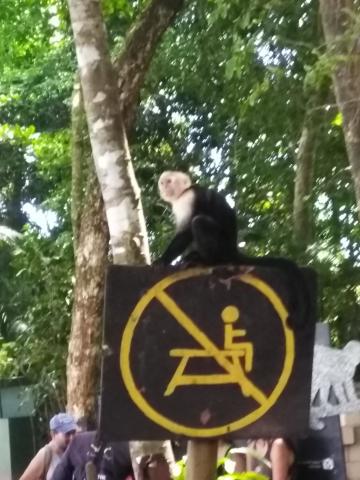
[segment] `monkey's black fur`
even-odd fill
[[[309,305],[309,297],[306,281],[302,272],[295,262],[285,258],[268,256],[260,257],[254,257],[248,256],[239,251],[237,244],[237,218],[234,209],[230,207],[223,195],[213,190],[194,185],[183,192],[182,196],[190,190],[195,194],[190,216],[177,231],[174,237],[161,257],[154,263],[168,265],[178,256],[183,255],[183,262],[187,264],[210,265],[233,264],[237,265],[267,267],[281,270],[285,275],[290,288],[290,310],[296,311],[296,315],[290,312],[292,322],[300,325],[306,322]]]
[[[183,192],[183,195],[190,190],[194,191],[195,196],[191,214],[186,223],[177,231],[175,236],[168,246],[158,262],[158,263],[169,264],[177,257],[185,252],[189,247],[199,255],[199,258],[202,262],[214,264],[227,263],[233,260],[237,250],[237,221],[235,212],[228,204],[223,196],[215,191],[194,185]]]

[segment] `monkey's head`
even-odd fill
[[[191,186],[191,180],[188,174],[178,171],[166,171],[161,174],[158,182],[159,192],[162,199],[167,202],[171,203],[178,199],[185,190]]]

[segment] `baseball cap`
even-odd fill
[[[64,413],[58,413],[50,419],[49,426],[50,426],[50,430],[57,432],[63,433],[67,433],[71,431],[74,431],[78,428],[74,419],[70,414]]]

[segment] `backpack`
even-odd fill
[[[102,444],[94,442],[91,445],[89,450],[87,454],[87,461],[85,465],[85,476],[84,480],[115,480],[114,477],[115,470],[114,465],[114,461],[113,450],[111,447],[107,447]]]
[[[132,473],[132,465],[128,446],[128,442],[112,442],[109,444],[103,444],[95,440],[91,445],[89,450],[87,453],[87,460],[85,465],[84,480],[123,480],[129,478]]]
[[[99,442],[97,436],[94,442],[90,446],[89,450],[87,453],[87,460],[85,466],[84,476],[84,480],[97,480],[99,468],[104,449],[102,444]]]

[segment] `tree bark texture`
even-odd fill
[[[94,423],[96,412],[96,401],[98,386],[101,339],[102,312],[104,292],[104,281],[107,258],[109,236],[101,194],[92,156],[87,130],[86,120],[79,81],[76,79],[74,86],[72,113],[72,213],[75,259],[75,280],[72,325],[69,343],[67,363],[67,409],[73,413],[76,418],[84,417],[89,424]]]
[[[82,209],[84,193],[84,187],[87,182],[89,161],[86,161],[87,157],[91,157],[91,151],[89,143],[88,133],[81,91],[80,79],[77,74],[74,82],[72,102],[72,109],[71,113],[72,123],[72,142],[71,149],[72,171],[71,200],[71,213],[73,237],[74,249],[75,256],[80,233]],[[92,161],[92,158],[88,159]]]
[[[110,242],[115,263],[126,264],[136,264],[148,262],[150,258],[147,240],[145,222],[140,195],[140,190],[134,175],[124,124],[120,114],[116,83],[107,45],[105,30],[101,14],[99,0],[69,0],[69,6],[81,81],[85,107],[89,130],[93,156],[105,206],[110,235]]]
[[[324,33],[328,51],[336,62],[333,74],[333,81],[336,98],[339,109],[343,117],[343,128],[347,152],[352,174],[359,217],[360,220],[360,44],[358,31],[359,11],[359,0],[320,0],[320,9]]]
[[[70,337],[67,364],[67,398],[69,409],[77,418],[84,416],[88,419],[94,419],[96,393],[98,385],[101,344],[101,329],[105,271],[107,263],[108,241],[108,228],[104,212],[104,208],[97,177],[94,171],[90,171],[88,184],[85,196],[78,244],[76,252],[75,269],[76,282],[75,287],[72,325]]]

